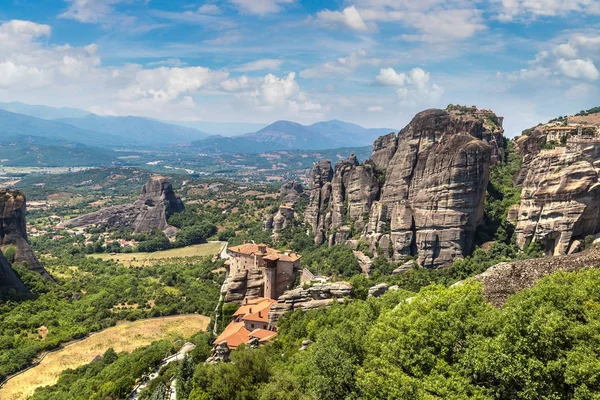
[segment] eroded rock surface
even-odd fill
[[[142,188],[139,198],[132,204],[121,205],[110,207],[63,222],[62,227],[83,227],[101,225],[112,227],[131,226],[135,233],[149,232],[155,229],[163,231],[168,228],[167,218],[170,214],[184,211],[184,205],[180,198],[175,195],[172,185],[167,178],[159,176],[152,176]]]
[[[279,318],[287,312],[301,309],[305,311],[322,307],[328,306],[336,302],[340,303],[344,302],[344,298],[350,296],[353,289],[351,284],[347,282],[336,282],[332,283],[316,284],[307,289],[297,288],[286,292],[278,298],[278,302],[272,305],[269,314],[269,326],[275,326]]]
[[[484,201],[491,164],[501,159],[502,127],[493,123],[502,121],[490,112],[466,112],[438,110],[428,110],[418,114],[398,135],[387,135],[375,141],[372,158],[361,165],[354,157],[337,163],[334,170],[329,162],[319,162],[313,168],[310,181],[310,203],[305,213],[305,221],[311,226],[316,245],[328,240],[330,244],[340,243],[347,236],[354,237],[359,236],[368,241],[373,252],[377,246],[396,261],[415,254],[420,265],[430,268],[447,267],[456,259],[471,252],[476,227],[482,222]],[[339,230],[343,231],[343,239],[338,238]]]
[[[42,266],[27,241],[26,216],[26,199],[23,193],[17,190],[0,190],[0,251],[6,251],[7,248],[14,247],[16,252],[14,262],[24,264],[30,269],[38,273],[48,280],[53,280],[48,273]]]
[[[23,284],[1,252],[0,253],[0,294],[1,294],[11,289],[13,289],[19,292],[29,292],[28,288]]]
[[[560,271],[574,272],[586,268],[598,268],[600,265],[600,251],[597,247],[577,254],[559,256],[497,264],[481,274],[473,278],[483,283],[484,287],[484,295],[490,302],[497,306],[503,305],[510,296],[518,292],[531,287],[540,279],[555,272]]]
[[[559,147],[553,150],[546,150],[539,153],[529,162],[527,171],[522,184],[521,202],[511,213],[511,219],[516,215],[516,231],[517,244],[522,248],[533,242],[539,242],[547,255],[560,255],[568,253],[574,240],[600,231],[600,178],[595,162],[595,156],[585,149]]]

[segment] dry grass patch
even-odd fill
[[[153,265],[156,260],[175,258],[197,257],[208,256],[213,256],[219,254],[224,246],[224,242],[210,242],[202,244],[189,246],[181,248],[155,252],[151,253],[120,253],[112,255],[110,254],[94,254],[89,256],[107,260],[113,260],[127,267],[140,267]]]
[[[101,355],[111,347],[117,352],[129,352],[161,339],[175,340],[178,336],[188,337],[199,331],[206,331],[210,318],[200,315],[187,315],[148,319],[122,323],[92,335],[85,339],[67,346],[55,352],[48,354],[40,364],[7,382],[0,390],[0,400],[18,400],[25,399],[33,393],[37,387],[56,384],[60,372],[69,368],[73,369],[91,362],[96,356]]]

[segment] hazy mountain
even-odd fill
[[[338,120],[332,120],[328,121],[320,122],[308,126],[308,128],[326,137],[330,140],[340,145],[349,146],[354,146],[371,145],[376,138],[390,133],[395,131],[393,129],[385,128],[365,128],[359,125]]]
[[[164,145],[190,142],[206,138],[208,134],[198,130],[140,117],[130,116],[123,117],[117,116],[100,116],[93,113],[82,118],[71,118],[57,120],[64,123],[83,129],[90,130],[106,134],[117,135],[141,146],[149,146]]]
[[[8,140],[3,138],[0,141],[0,163],[6,166],[45,166],[60,167],[83,166],[108,166],[116,163],[120,163],[115,152],[109,149],[89,146],[78,143],[71,143],[51,138],[47,138],[31,136],[23,136],[12,140]]]
[[[4,110],[0,110],[0,141],[15,140],[28,136],[32,136],[51,139],[96,146],[110,146],[125,142],[127,141],[120,136],[105,134],[79,128],[53,120],[47,120],[10,112]]]
[[[15,113],[31,116],[38,118],[50,120],[64,118],[80,118],[90,114],[87,111],[75,108],[59,107],[61,108],[52,107],[41,105],[32,105],[19,102],[10,102],[4,103],[0,102],[0,109]]]
[[[330,149],[342,147],[351,147],[370,146],[377,137],[394,131],[388,128],[374,129],[364,128],[358,125],[336,120],[318,123],[308,126],[289,121],[282,120],[274,123],[256,132],[233,137],[214,136],[193,143],[194,149],[210,153],[214,152],[229,153],[259,153],[265,151],[298,149],[303,150],[315,150]]]
[[[235,136],[247,133],[248,132],[254,132],[259,130],[266,126],[266,124],[233,122],[232,123],[224,122],[194,121],[165,121],[167,122],[176,125],[197,129],[211,135],[230,136]]]

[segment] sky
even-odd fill
[[[145,0],[0,0],[0,101],[19,101],[31,104],[75,107],[105,115],[136,115],[169,120],[268,123],[284,118],[305,124],[334,118],[367,126],[401,129],[417,112],[429,108],[443,108],[452,103],[488,108],[505,117],[506,136],[513,137],[521,130],[554,117],[600,105],[600,0],[233,0],[211,1]]]

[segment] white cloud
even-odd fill
[[[599,90],[598,87],[587,83],[582,83],[572,87],[565,92],[565,98],[572,100],[577,100],[597,98]]]
[[[169,102],[179,98],[183,94],[195,93],[201,90],[207,90],[215,87],[222,81],[227,78],[228,74],[222,71],[214,71],[208,68],[202,67],[188,67],[184,68],[176,67],[171,68],[165,67],[151,69],[143,69],[136,72],[133,81],[125,88],[120,90],[117,95],[120,100],[141,102],[144,101],[149,101],[160,104]]]
[[[222,11],[217,5],[213,4],[205,4],[201,6],[200,6],[197,11],[201,14],[210,14],[215,15],[220,14],[223,12]]]
[[[0,87],[7,88],[44,87],[58,82],[66,83],[94,70],[101,62],[97,54],[98,47],[94,44],[82,47],[72,47],[68,45],[47,47],[36,39],[51,35],[51,28],[47,25],[38,24],[28,21],[13,20],[0,24],[0,41],[2,45],[0,49]]]
[[[381,63],[381,59],[371,58],[367,58],[368,54],[365,50],[361,49],[349,54],[348,56],[339,58],[334,61],[328,62],[313,68],[304,69],[299,75],[303,78],[319,78],[344,76],[354,72],[359,67],[365,65],[378,65]]]
[[[393,68],[385,68],[380,70],[379,74],[376,77],[376,82],[381,85],[386,86],[403,86],[406,81],[406,75],[403,73],[398,74]]]
[[[317,20],[325,24],[336,26],[340,25],[355,31],[366,31],[368,29],[355,6],[351,6],[339,11],[331,11],[327,9],[317,13]]]
[[[394,23],[408,32],[398,36],[402,39],[408,41],[427,41],[431,42],[464,40],[473,36],[486,28],[481,11],[476,7],[477,1],[457,0],[426,0],[422,1],[408,0],[356,0],[352,6],[340,11],[323,10],[317,14],[317,20],[322,22],[337,23],[358,31],[363,31],[377,23]]]
[[[498,20],[506,22],[516,19],[534,19],[540,17],[549,17],[564,16],[573,13],[580,13],[590,15],[600,15],[600,3],[596,0],[493,0],[497,7],[498,15]]]
[[[227,92],[243,92],[253,90],[257,88],[259,84],[259,79],[251,79],[244,75],[238,78],[234,79],[229,79],[221,82],[220,85],[223,90]]]
[[[407,73],[398,73],[392,68],[380,69],[380,71],[376,78],[376,82],[381,85],[398,87],[396,93],[402,105],[406,105],[415,106],[423,104],[435,104],[440,100],[445,90],[436,84],[430,82],[430,74],[420,68],[415,68]]]
[[[584,60],[580,59],[568,60],[563,59],[559,59],[557,63],[557,67],[560,72],[564,75],[571,78],[580,79],[585,79],[590,81],[594,81],[598,79],[600,75],[600,73],[594,64],[592,60],[588,59]]]
[[[529,67],[508,75],[509,79],[514,80],[526,80],[555,79],[558,83],[565,78],[579,80],[595,81],[600,79],[600,72],[597,67],[600,62],[600,36],[593,36],[575,35],[569,39],[566,43],[555,44],[550,49],[541,51],[536,55],[535,59],[529,62]]]
[[[292,4],[296,1],[294,0],[230,0],[230,2],[236,6],[240,11],[251,14],[261,15],[275,13],[282,11],[284,6]]]
[[[283,64],[283,60],[275,59],[263,59],[251,62],[242,65],[234,69],[235,71],[246,72],[266,70],[278,70],[281,66]]]
[[[73,19],[83,23],[94,23],[103,22],[115,12],[113,6],[124,1],[125,0],[69,0],[70,4],[66,11],[58,16],[62,18]]]
[[[384,110],[383,106],[371,106],[367,107],[367,112],[373,113],[377,113],[385,111]]]

